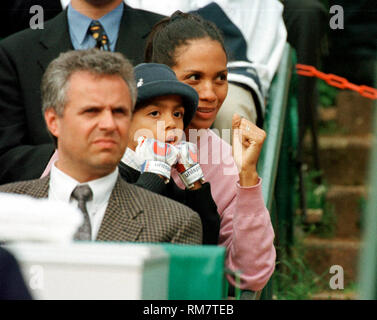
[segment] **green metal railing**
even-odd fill
[[[258,164],[258,171],[263,180],[262,190],[266,206],[271,211],[275,187],[281,148],[286,120],[288,114],[287,109],[287,104],[289,92],[289,88],[292,70],[292,50],[288,44],[287,44],[284,50],[280,65],[276,77],[273,82],[271,87],[269,99],[270,103],[266,109],[266,114],[264,126],[264,129],[267,133],[267,137],[262,150]]]
[[[292,144],[292,132],[290,122],[292,118],[290,110],[291,103],[295,101],[291,99],[290,93],[293,64],[293,49],[287,44],[284,50],[278,71],[272,83],[269,98],[264,125],[264,129],[267,133],[267,137],[262,150],[258,164],[258,172],[263,180],[262,189],[264,199],[266,206],[270,213],[275,232],[279,237],[276,238],[275,245],[286,244],[293,222],[292,210],[293,206],[293,193],[288,192],[293,184],[292,179],[293,173],[291,164],[289,151]],[[271,279],[262,292],[261,299],[272,299],[273,290]],[[250,290],[241,292],[241,299],[257,298],[257,294],[250,294]],[[283,195],[282,201],[277,200],[278,195]],[[280,203],[282,207],[280,210]]]
[[[363,222],[363,244],[360,257],[359,266],[358,285],[359,283],[359,298],[363,300],[373,300],[377,299],[377,107],[377,102],[374,103],[374,136],[369,168],[369,186],[368,202]],[[375,75],[377,83],[377,69]]]

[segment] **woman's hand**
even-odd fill
[[[233,157],[239,171],[240,185],[243,186],[252,186],[257,184],[258,182],[257,164],[259,157],[266,135],[265,131],[259,128],[251,122],[241,117],[237,114],[234,114],[232,119],[233,139]]]

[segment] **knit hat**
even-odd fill
[[[155,63],[143,63],[136,66],[134,70],[138,93],[137,98],[136,106],[141,103],[151,98],[169,95],[177,95],[182,97],[184,109],[185,109],[183,121],[186,128],[194,116],[197,108],[199,98],[195,89],[188,85],[178,80],[173,70],[166,65]]]

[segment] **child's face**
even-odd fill
[[[153,138],[160,141],[172,144],[178,143],[182,137],[184,124],[183,123],[184,109],[181,96],[175,95],[170,95],[168,96],[162,96],[150,100],[148,104],[134,111],[131,123],[128,147],[135,151],[137,144],[137,138],[141,136],[145,136],[149,138]]]

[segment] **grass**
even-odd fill
[[[321,184],[318,184],[318,180],[322,175],[322,173],[314,170],[309,170],[304,172],[304,180],[306,196],[306,207],[309,209],[322,209],[323,214],[320,222],[314,224],[310,224],[306,225],[303,221],[297,220],[300,225],[305,231],[309,235],[315,235],[324,238],[330,238],[334,236],[336,223],[336,218],[334,206],[326,200],[326,195],[328,191],[328,185],[326,181],[322,178]],[[299,199],[298,193],[296,193],[296,207],[298,207]]]
[[[310,225],[309,229],[306,233],[313,235],[323,238],[331,238],[333,237],[335,233],[335,229],[336,219],[334,212],[334,208],[331,204],[327,203],[326,204],[323,210],[323,214],[321,222],[314,224]]]
[[[289,255],[286,253],[279,250],[281,256],[278,262],[273,279],[274,295],[274,299],[281,300],[310,300],[313,295],[321,291],[325,284],[324,278],[326,274],[319,276],[314,272],[313,272],[304,260],[304,247],[296,242],[291,249],[291,253]]]
[[[336,96],[339,91],[340,90],[336,88],[329,85],[324,81],[320,80],[319,79],[317,83],[319,95],[319,104],[323,107],[331,107],[335,105]]]
[[[350,283],[346,285],[343,291],[345,294],[350,293],[354,293],[359,291],[358,286],[359,285],[355,282],[350,282]]]
[[[329,299],[331,299],[331,293],[335,294],[340,293],[345,295],[350,294],[354,294],[358,292],[358,288],[355,282],[345,284],[344,290],[331,290],[329,286],[329,281],[331,276],[327,271],[320,275],[318,275],[310,269],[304,258],[305,254],[305,250],[302,239],[298,238],[293,246],[289,255],[278,248],[278,251],[280,256],[274,275],[272,279],[273,283],[274,293],[273,299],[278,300],[310,300],[317,294],[321,292],[329,292]]]
[[[322,183],[318,185],[318,179],[322,173],[311,170],[307,170],[304,175],[304,180],[306,191],[306,200],[307,208],[318,209],[323,209],[323,214],[321,222],[308,225],[304,224],[301,216],[295,216],[294,225],[294,230],[305,230],[300,237],[297,231],[294,237],[294,242],[290,248],[290,253],[286,252],[284,248],[277,248],[278,256],[278,261],[273,279],[274,295],[274,299],[281,300],[310,300],[312,296],[324,290],[328,290],[328,272],[321,275],[316,274],[305,261],[305,248],[303,245],[303,237],[310,235],[315,235],[321,237],[333,237],[335,230],[335,218],[334,209],[326,200],[326,196],[328,189],[327,183],[322,178]],[[296,207],[298,207],[299,201],[299,196],[297,191],[296,194]]]
[[[318,131],[320,135],[328,135],[345,134],[349,134],[349,130],[345,129],[347,128],[340,127],[336,120],[330,120],[328,121],[321,121],[320,124]]]

